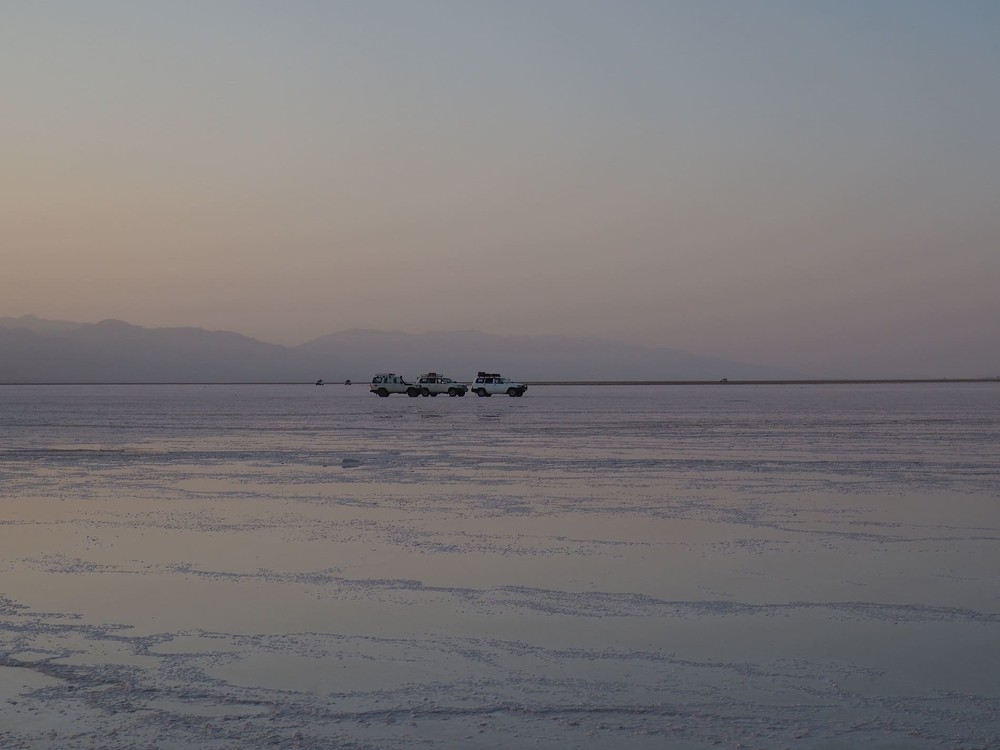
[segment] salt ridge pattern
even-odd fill
[[[243,386],[0,387],[0,744],[5,748],[327,748],[494,747],[669,748],[992,747],[1000,743],[999,590],[1000,400],[992,384],[536,388],[525,399],[372,399],[361,389]]]

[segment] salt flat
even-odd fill
[[[0,386],[0,746],[7,748],[411,748],[996,747],[1000,739],[1000,385],[977,384],[642,387],[535,387],[523,398],[375,398],[362,386]]]

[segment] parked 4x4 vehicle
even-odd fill
[[[479,371],[471,389],[475,393],[481,397],[487,397],[492,395],[505,393],[511,397],[521,397],[527,389],[527,385],[514,381],[502,376],[498,373],[490,373]]]
[[[401,376],[391,373],[377,373],[373,378],[370,387],[370,392],[374,393],[381,397],[387,397],[393,393],[406,394],[411,397],[416,397],[420,395],[421,391],[417,385],[408,382]]]
[[[468,389],[467,385],[443,376],[437,373],[431,372],[420,376],[417,383],[423,396],[436,396],[440,394],[446,393],[451,397],[464,397]]]

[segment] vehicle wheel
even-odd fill
[[[486,397],[487,393],[485,389],[484,388],[480,388],[475,391],[478,397]]]
[[[507,391],[507,395],[510,397],[516,397],[518,394],[518,389],[514,388],[509,388]]]
[[[387,389],[383,388],[379,388],[377,391],[377,395],[384,398],[389,396],[389,393]]]
[[[523,388],[522,390],[519,390],[516,395],[518,397],[523,397],[524,393],[524,392]]]
[[[430,393],[431,398],[432,397],[435,397],[439,395],[437,392],[432,392],[434,393]]]
[[[450,388],[449,387],[448,392],[449,397],[453,397],[457,396],[457,390],[454,388]]]
[[[425,388],[421,389],[421,395],[425,397],[427,397],[431,395],[429,389]]]
[[[461,390],[457,392],[457,396],[459,397],[463,397],[466,395],[466,391],[465,390]]]
[[[407,395],[411,397],[416,397],[420,396],[420,389],[413,387],[407,389]]]

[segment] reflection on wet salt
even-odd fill
[[[101,746],[455,747],[573,746],[586,747],[838,746],[987,747],[1000,736],[999,594],[1000,401],[993,385],[675,388],[538,388],[522,400],[374,399],[361,390],[264,386],[0,389],[0,735],[5,747],[73,746],[73,736],[100,737]]]

